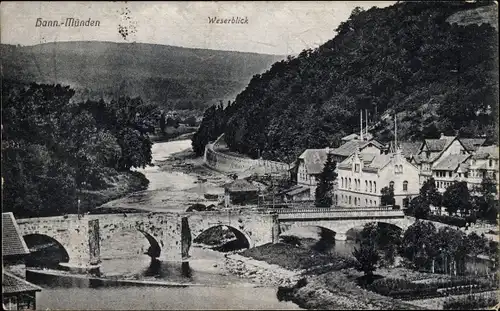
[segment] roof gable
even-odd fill
[[[440,170],[453,171],[457,169],[460,165],[461,164],[467,160],[470,156],[469,154],[451,154],[441,160],[433,166],[432,170]]]
[[[13,215],[10,211],[9,213],[2,213],[2,256],[9,256],[26,255],[30,253],[30,252],[21,234],[17,223]]]
[[[418,142],[404,141],[399,143],[401,148],[401,151],[404,157],[409,158],[410,156],[414,156],[418,154],[423,144],[423,142]]]
[[[306,169],[308,174],[319,174],[322,172],[327,159],[327,149],[325,148],[323,149],[308,149],[303,152],[299,158],[303,160]]]
[[[484,138],[461,138],[460,141],[466,150],[471,151],[475,151],[485,143],[486,139]]]
[[[4,271],[2,277],[2,294],[7,294],[27,292],[40,291],[42,290],[42,288],[23,279],[11,273]]]

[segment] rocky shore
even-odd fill
[[[265,262],[242,256],[238,254],[225,255],[225,267],[227,271],[238,276],[247,278],[264,286],[294,286],[300,279],[303,271],[291,271],[274,264],[269,264]]]

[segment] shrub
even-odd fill
[[[431,284],[417,283],[413,283],[404,279],[400,279],[384,278],[376,280],[366,287],[370,290],[385,296],[389,296],[395,298],[410,298],[431,295],[437,295],[438,286]]]
[[[469,295],[465,297],[451,298],[444,302],[443,309],[446,310],[470,310],[474,309],[492,307],[499,303],[497,295]]]

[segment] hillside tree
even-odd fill
[[[336,161],[333,160],[333,154],[329,153],[328,152],[326,161],[324,167],[322,171],[319,175],[317,179],[318,181],[315,193],[315,202],[316,206],[321,207],[331,207],[333,203],[333,197],[332,199],[333,191],[333,186],[338,174],[335,172],[336,168]]]

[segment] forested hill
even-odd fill
[[[204,109],[212,103],[232,98],[242,90],[254,74],[262,72],[274,62],[284,58],[283,56],[200,49],[193,49],[162,45],[134,43],[83,42],[66,42],[48,43],[31,46],[0,45],[2,57],[2,74],[4,79],[30,83],[34,82],[41,83],[70,85],[76,92],[73,100],[100,99],[102,95],[106,101],[121,96],[141,97],[145,101],[165,107],[184,108],[199,108]]]
[[[464,137],[486,134],[490,140],[496,140],[495,119],[498,114],[498,31],[488,23],[469,22],[457,23],[460,18],[456,13],[481,7],[485,10],[497,10],[496,6],[485,3],[445,2],[400,2],[388,8],[355,9],[349,19],[338,26],[336,36],[316,49],[303,51],[300,55],[276,63],[262,75],[256,75],[231,106],[223,111],[223,125],[211,131],[210,126],[219,123],[205,120],[193,141],[194,147],[220,133],[225,132],[225,140],[231,149],[256,157],[260,153],[263,158],[291,162],[306,148],[320,148],[338,145],[342,136],[359,131],[359,109],[368,109],[370,126],[377,139],[386,142],[393,138],[393,114],[398,113],[398,135],[403,139],[418,139],[456,133]],[[446,20],[454,14],[455,23],[451,24]],[[204,113],[208,117],[215,115],[213,109]]]

